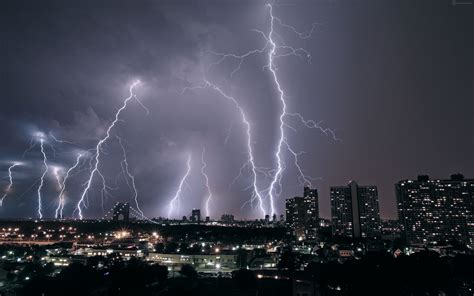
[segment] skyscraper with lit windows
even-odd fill
[[[338,186],[330,188],[331,209],[333,232],[336,235],[352,237],[374,237],[380,235],[380,217],[377,186],[360,186],[355,181],[351,181],[347,186]]]
[[[427,176],[420,176],[415,180],[403,180],[395,184],[397,203],[399,218],[402,229],[407,239],[411,243],[426,243],[455,240],[467,243],[473,245],[474,230],[473,230],[474,180],[472,179],[465,179],[461,174],[454,174],[447,180],[436,179],[432,180]]]
[[[319,217],[318,194],[317,190],[309,187],[304,187],[303,197],[296,197],[286,200],[286,224],[291,233],[296,236],[306,239],[313,240],[317,238],[317,234],[319,227]]]

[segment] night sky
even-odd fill
[[[266,41],[253,28],[268,34],[270,27],[269,11],[265,1],[5,1],[1,2],[0,86],[2,91],[0,113],[0,195],[8,184],[8,167],[15,161],[22,161],[13,171],[13,187],[0,210],[0,217],[36,217],[38,179],[44,170],[36,133],[45,133],[48,164],[66,171],[74,162],[77,152],[93,149],[127,96],[130,84],[138,78],[142,82],[135,90],[138,98],[149,110],[149,114],[133,99],[124,111],[101,155],[100,166],[111,192],[102,205],[99,179],[95,179],[89,192],[85,217],[101,217],[116,201],[130,201],[132,194],[121,168],[122,152],[115,136],[121,136],[128,155],[129,170],[135,176],[141,207],[148,217],[166,216],[170,202],[186,169],[186,156],[191,155],[192,168],[181,196],[181,211],[172,216],[189,215],[193,207],[203,208],[206,192],[200,168],[203,147],[213,199],[210,208],[212,217],[217,218],[224,213],[232,213],[239,218],[254,218],[262,216],[255,204],[242,206],[250,197],[251,173],[247,168],[229,189],[230,184],[247,158],[245,129],[235,105],[210,89],[182,89],[203,84],[204,75],[236,99],[245,111],[251,125],[252,145],[257,166],[270,170],[276,168],[275,149],[278,141],[281,106],[267,63],[268,49],[244,60],[239,71],[232,73],[239,61],[232,58],[210,67],[219,58],[210,52],[242,54],[263,47]],[[462,173],[467,177],[474,177],[474,53],[474,5],[452,5],[452,0],[426,1],[384,1],[315,0],[281,2],[273,7],[273,15],[302,32],[308,32],[316,22],[311,38],[299,38],[288,26],[274,25],[278,42],[307,50],[312,58],[289,56],[275,60],[278,77],[285,92],[288,112],[296,112],[334,130],[339,141],[318,130],[305,128],[295,117],[287,117],[285,131],[288,141],[296,152],[305,151],[299,158],[302,169],[315,179],[312,183],[320,192],[320,216],[330,217],[329,187],[355,180],[362,184],[378,186],[382,218],[396,218],[394,182],[426,173],[436,178],[447,178],[452,173]],[[281,192],[275,203],[278,214],[284,213],[284,199],[303,194],[293,159],[284,145],[282,155],[286,163]],[[89,172],[88,158],[67,182],[65,216],[71,217]],[[58,185],[50,169],[42,191],[44,217],[52,217],[57,204]],[[270,181],[260,174],[259,185],[263,190]],[[74,143],[56,143],[51,135]],[[37,145],[23,155],[32,140]]]

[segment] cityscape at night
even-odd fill
[[[13,296],[36,295],[240,295],[343,296],[347,295],[474,296],[474,55],[474,2],[453,0],[420,1],[330,0],[273,1],[259,0],[152,0],[58,1],[5,0],[1,2],[0,84],[2,91],[0,117],[0,295]]]

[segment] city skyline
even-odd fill
[[[470,64],[474,43],[469,37],[472,21],[466,9],[439,2],[430,5],[414,4],[401,25],[397,21],[404,4],[394,7],[369,4],[341,4],[303,3],[290,7],[242,1],[228,6],[205,3],[184,5],[118,2],[97,7],[91,2],[74,5],[50,2],[25,6],[20,2],[7,4],[2,17],[9,25],[2,34],[8,42],[0,49],[3,63],[1,86],[5,93],[0,118],[1,217],[53,217],[64,209],[64,217],[100,217],[117,202],[129,202],[150,217],[167,216],[168,212],[178,219],[198,207],[205,213],[207,204],[214,219],[224,214],[232,214],[239,218],[263,218],[263,213],[285,213],[285,200],[299,194],[304,185],[319,189],[319,216],[330,217],[330,187],[354,181],[377,186],[381,217],[397,218],[394,183],[424,174],[443,179],[458,172],[473,177],[470,103],[473,93]],[[280,83],[288,106],[287,116],[281,120]],[[101,197],[102,175],[109,192]],[[170,201],[176,196],[176,211],[169,211]],[[98,154],[102,162],[98,167],[93,161]],[[253,150],[251,164],[247,154],[249,146]],[[285,46],[292,46],[293,51],[285,52]]]

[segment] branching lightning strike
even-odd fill
[[[137,210],[140,214],[142,219],[144,217],[144,213],[143,212],[140,208],[138,200],[138,193],[137,188],[135,182],[135,177],[131,173],[129,170],[129,165],[128,163],[126,151],[124,145],[123,145],[121,137],[117,136],[116,137],[120,146],[122,150],[123,155],[123,159],[121,162],[122,171],[123,171],[126,182],[129,187],[133,192],[133,199],[135,203]],[[127,180],[130,179],[130,182]]]
[[[38,206],[37,210],[39,219],[43,219],[42,208],[42,200],[41,191],[44,185],[44,179],[49,169],[47,162],[47,156],[44,149],[44,139],[40,139],[40,144],[41,152],[43,156],[43,160],[44,168],[45,168],[41,177],[39,186],[37,190],[38,202]]]
[[[60,168],[56,166],[54,166],[53,169],[53,175],[54,175],[58,185],[58,189],[61,190],[62,188],[62,184],[60,174],[61,168]]]
[[[270,212],[272,216],[276,213],[275,200],[280,194],[282,190],[281,181],[283,173],[286,167],[283,157],[283,145],[294,156],[294,163],[298,171],[299,175],[298,179],[307,185],[311,185],[311,177],[305,175],[299,164],[298,156],[302,154],[294,151],[288,141],[286,136],[285,127],[293,129],[286,121],[286,118],[290,116],[295,117],[307,128],[318,129],[335,140],[339,140],[336,136],[335,131],[328,128],[321,127],[321,122],[316,122],[312,120],[307,120],[299,113],[289,113],[285,93],[277,73],[278,69],[275,64],[276,59],[289,56],[295,56],[301,58],[306,58],[310,63],[311,59],[311,55],[306,49],[293,47],[288,45],[281,41],[281,37],[275,30],[275,24],[292,32],[300,39],[307,39],[311,38],[317,24],[313,23],[311,29],[307,32],[300,32],[295,28],[282,22],[280,18],[274,16],[272,4],[267,4],[270,18],[270,28],[268,34],[260,30],[255,29],[253,30],[262,36],[266,42],[262,48],[251,50],[241,55],[230,53],[220,53],[209,51],[207,52],[220,58],[209,65],[208,70],[212,67],[218,65],[228,58],[238,60],[237,64],[232,70],[230,76],[232,77],[240,70],[244,60],[248,57],[255,54],[267,53],[267,63],[263,68],[269,70],[273,82],[275,86],[279,102],[281,106],[281,111],[279,115],[279,134],[274,155],[276,160],[276,168],[269,171],[265,176],[272,175],[270,184],[267,188],[258,192],[260,206],[263,214],[266,211],[262,209],[262,198],[261,193],[266,192],[269,200],[270,208]],[[253,169],[254,178],[253,187],[256,188],[256,171]],[[221,94],[225,96],[219,88],[215,87]],[[211,84],[206,80],[207,85]]]
[[[288,143],[287,128],[295,130],[288,121],[289,117],[297,119],[305,128],[318,130],[338,141],[335,131],[321,126],[322,121],[306,120],[300,113],[290,112],[285,89],[282,84],[278,69],[275,63],[277,59],[290,56],[302,58],[311,61],[311,55],[306,49],[291,46],[286,44],[276,28],[286,30],[294,34],[300,39],[310,39],[317,25],[313,23],[309,31],[300,32],[294,27],[283,23],[281,19],[275,16],[272,4],[266,4],[269,15],[269,31],[253,30],[263,37],[264,43],[262,47],[250,50],[243,54],[223,53],[208,51],[206,53],[214,56],[218,59],[207,66],[207,71],[229,59],[235,60],[236,64],[230,71],[231,78],[241,70],[244,60],[253,55],[266,55],[266,61],[263,69],[267,70],[274,86],[278,103],[281,109],[278,114],[278,136],[274,154],[274,163],[272,168],[266,168],[258,167],[255,160],[251,125],[243,108],[234,96],[227,93],[216,84],[210,81],[204,76],[204,85],[192,87],[186,89],[210,89],[231,102],[239,112],[246,136],[247,158],[231,185],[248,169],[252,176],[250,187],[252,191],[250,200],[243,205],[256,202],[263,217],[267,214],[266,205],[270,208],[269,212],[273,217],[277,212],[275,202],[282,192],[282,180],[286,167],[284,156],[284,150],[288,151],[293,158],[300,182],[307,186],[312,186],[312,177],[306,175],[299,162],[299,158],[305,151],[298,152]],[[122,106],[116,111],[114,119],[107,128],[106,133],[96,144],[89,161],[89,174],[75,208],[80,219],[83,219],[83,208],[87,207],[87,200],[94,178],[99,178],[101,182],[102,207],[109,188],[106,184],[106,180],[100,169],[100,161],[107,142],[112,135],[112,130],[120,120],[121,113],[125,110],[132,99],[136,100],[141,107],[149,114],[149,110],[142,103],[134,93],[134,89],[141,81],[136,81],[129,86],[129,96],[123,100]],[[38,203],[37,211],[39,218],[43,218],[41,193],[44,186],[44,179],[51,168],[59,186],[58,204],[55,214],[56,218],[63,218],[65,186],[71,172],[78,167],[81,161],[82,154],[78,155],[75,162],[67,171],[62,180],[59,174],[59,168],[48,166],[49,160],[43,144],[50,145],[43,133],[38,132],[44,168],[37,191]],[[121,165],[125,179],[133,194],[136,209],[132,208],[135,212],[140,214],[141,218],[147,219],[140,208],[138,200],[138,194],[134,175],[130,173],[126,150],[122,143],[122,139],[117,136],[123,155]],[[179,213],[182,191],[191,170],[191,154],[187,154],[186,171],[179,183],[178,189],[169,204],[168,219],[174,213]],[[206,216],[210,216],[210,210],[213,197],[206,171],[205,148],[203,147],[201,158],[201,173],[204,177],[207,190],[205,205]],[[10,182],[0,200],[0,207],[13,186],[12,169],[19,164],[14,162],[8,169]],[[57,139],[51,132],[48,137],[58,143],[74,145],[76,143]],[[32,141],[24,154],[34,148],[38,141]],[[227,143],[232,129],[231,125],[224,142]],[[51,145],[52,151],[49,158],[54,158],[55,148]],[[266,177],[264,182],[258,179],[262,176]]]
[[[66,184],[68,178],[71,172],[76,168],[77,168],[83,155],[80,152],[77,156],[75,163],[67,170],[65,175],[60,186],[61,190],[58,196],[58,206],[56,209],[55,214],[55,218],[58,219],[62,219],[63,217],[63,211],[65,203],[65,199],[64,199]]]
[[[232,102],[237,110],[238,110],[241,118],[241,120],[245,127],[246,136],[247,140],[246,142],[247,148],[247,160],[239,171],[239,175],[234,179],[232,183],[239,177],[244,169],[249,166],[252,173],[252,182],[251,187],[253,188],[251,198],[249,202],[253,204],[253,201],[257,200],[259,208],[263,216],[265,216],[266,212],[264,208],[262,195],[258,188],[257,181],[258,178],[257,173],[265,173],[260,168],[256,166],[254,158],[252,143],[251,125],[248,120],[244,110],[237,100],[232,96],[225,93],[222,89],[205,78],[204,80],[204,85],[200,86],[190,87],[186,89],[200,89],[209,88],[213,90],[226,99]]]
[[[62,144],[76,145],[76,143],[74,142],[69,141],[65,140],[63,140],[56,138],[52,132],[49,133],[49,134],[52,139],[56,142]]]
[[[268,68],[272,74],[279,95],[279,99],[282,106],[282,110],[279,118],[280,122],[279,128],[280,132],[277,148],[275,155],[277,160],[277,168],[272,180],[270,184],[268,193],[271,211],[271,216],[273,216],[276,211],[274,201],[275,198],[274,193],[274,189],[275,185],[281,181],[282,174],[283,172],[282,147],[285,137],[285,128],[284,118],[287,112],[287,107],[285,98],[285,94],[281,86],[276,73],[277,70],[274,61],[276,54],[277,46],[274,40],[273,41],[274,23],[273,9],[272,5],[268,4],[271,21],[270,31],[268,35],[268,40],[271,44],[271,48],[268,55]]]
[[[19,163],[16,163],[16,162],[11,165],[10,165],[8,169],[9,183],[6,188],[0,200],[0,207],[3,206],[4,199],[7,197],[11,190],[13,185],[12,170],[14,167],[19,166]]]
[[[102,192],[106,189],[105,183],[105,179],[103,175],[99,169],[100,157],[103,147],[103,146],[110,137],[111,131],[119,120],[120,113],[127,107],[129,100],[135,99],[143,107],[144,107],[133,92],[134,87],[138,85],[141,81],[136,80],[129,88],[130,95],[123,101],[123,105],[119,108],[115,115],[115,118],[112,122],[107,129],[106,134],[103,138],[99,140],[94,150],[93,159],[94,160],[93,165],[91,162],[92,168],[89,177],[85,184],[85,187],[77,204],[76,209],[78,212],[79,219],[83,219],[83,215],[81,207],[85,205],[85,199],[91,187],[93,179],[96,174],[100,176],[103,185]]]
[[[207,164],[205,161],[205,148],[204,146],[202,151],[201,158],[201,164],[202,162],[201,170],[200,170],[205,180],[205,186],[207,190],[207,195],[206,199],[205,204],[206,217],[210,217],[210,203],[212,199],[212,192],[209,183],[209,179],[207,174],[205,171]]]
[[[180,181],[178,188],[174,196],[171,200],[169,204],[168,217],[168,219],[171,219],[172,214],[175,209],[175,205],[177,204],[177,209],[176,213],[179,213],[180,207],[180,197],[186,180],[191,170],[191,154],[188,154],[186,164],[186,171],[184,175]]]

